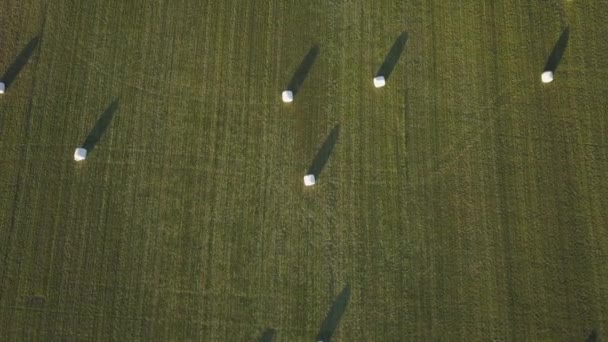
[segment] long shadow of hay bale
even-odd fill
[[[298,68],[295,72],[287,87],[287,89],[292,91],[294,96],[297,94],[303,83],[310,71],[319,53],[319,48],[316,44],[310,48],[308,52],[301,62]]]
[[[267,328],[263,333],[261,336],[259,341],[262,342],[272,342],[274,338],[274,336],[276,332],[275,330],[271,328]]]
[[[5,72],[0,81],[4,82],[7,89],[10,88],[11,85],[28,62],[36,49],[38,45],[40,40],[40,36],[35,36],[25,47],[19,54],[13,62],[8,68]]]
[[[375,76],[384,76],[386,80],[388,80],[403,52],[407,43],[408,37],[407,32],[403,32],[394,42],[390,50],[386,56],[383,63],[379,69]]]
[[[594,329],[593,329],[588,337],[587,336],[586,342],[597,342],[599,341],[597,331]]]
[[[566,27],[562,32],[551,53],[548,59],[544,68],[544,71],[550,71],[555,72],[563,56],[567,46],[569,38],[569,27]]]
[[[115,113],[118,109],[118,98],[109,105],[96,122],[94,126],[87,136],[82,146],[84,148],[90,153],[95,147],[109,126],[112,120]]]
[[[345,311],[350,297],[350,286],[346,285],[338,296],[337,296],[332,305],[322,324],[316,337],[316,341],[330,342],[332,336],[336,330],[339,322]]]
[[[334,148],[339,136],[340,124],[336,124],[330,133],[325,140],[322,146],[318,151],[309,168],[307,174],[314,174],[317,179],[328,161]]]

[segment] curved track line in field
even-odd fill
[[[442,154],[434,157],[426,163],[434,162],[438,165],[437,170],[432,172],[425,180],[428,181],[432,178],[444,174],[448,168],[459,161],[460,157],[467,153],[481,142],[482,134],[495,123],[490,116],[486,116],[482,115],[480,116],[467,119],[465,121],[478,122],[478,126],[467,130],[468,133],[473,134],[472,138],[468,136],[449,144]],[[105,71],[99,65],[87,61],[78,54],[74,54],[78,59],[97,72],[109,78],[113,79],[112,83],[117,84],[122,84],[138,90],[150,96],[165,98],[181,99],[186,98],[190,101],[202,103],[203,101],[202,97],[191,94],[182,96],[165,93],[157,92],[133,82],[129,82],[124,80],[116,81],[110,72]],[[504,95],[497,97],[492,104],[475,108],[469,108],[468,112],[498,111],[505,104],[500,104],[496,107],[499,101],[505,97]],[[242,105],[267,107],[274,105],[271,103],[260,102],[254,103],[246,100],[236,101]],[[242,162],[243,160],[236,157],[233,161]],[[182,84],[183,88],[188,88],[188,87]],[[141,75],[149,75],[142,72]],[[231,99],[231,103],[236,102]]]
[[[479,124],[468,130],[462,138],[449,144],[442,154],[434,157],[433,161],[426,161],[426,163],[436,163],[436,170],[432,171],[416,182],[407,182],[399,191],[408,194],[418,192],[419,189],[427,187],[442,176],[447,174],[457,163],[461,162],[461,157],[482,143],[483,134],[491,128],[495,123],[496,116],[488,115],[479,115],[478,117],[471,120]],[[484,112],[500,113],[506,103],[502,102],[508,95],[507,94],[498,94],[490,104],[481,107],[470,109],[467,112],[475,111]],[[401,207],[405,207],[420,200],[415,196],[408,196],[400,204]],[[399,176],[405,171],[396,165],[399,169],[387,171]],[[365,181],[366,186],[378,182],[378,181],[369,182]]]
[[[495,125],[499,115],[505,111],[505,106],[517,106],[512,102],[501,102],[508,94],[503,94],[496,97],[492,104],[485,107],[488,111],[495,113],[495,116],[488,115],[478,117],[479,125],[468,131],[466,136],[461,139],[450,144],[446,152],[435,158],[435,163],[437,163],[437,170],[431,172],[417,183],[408,183],[402,190],[408,192],[422,188],[431,184],[439,177],[446,175],[457,164],[461,161],[461,157],[473,149],[481,144],[483,135]],[[541,141],[549,141],[553,143],[571,144],[575,144],[595,147],[604,145],[585,143],[573,141],[550,140],[539,138],[531,138],[532,140]],[[418,199],[410,197],[401,204],[404,206],[409,205]],[[492,135],[496,137],[511,137],[511,136],[493,132]],[[514,139],[530,139],[530,137],[512,136]],[[542,116],[549,116],[548,113]],[[566,71],[561,72],[566,74]]]
[[[475,139],[471,139],[470,135],[466,136],[461,139],[449,144],[443,153],[435,157],[433,162],[437,163],[438,169],[431,174],[441,174],[446,167],[452,165],[449,163],[459,161],[460,158],[472,148],[478,145],[482,136],[489,128],[495,124],[493,116],[489,115],[485,116],[481,115],[477,118],[474,118],[470,121],[477,121],[478,126],[472,128],[467,130],[467,134],[473,134]],[[480,112],[499,112],[505,104],[498,103],[505,98],[506,94],[502,95],[498,95],[490,105],[482,106],[477,110]],[[459,153],[455,153],[457,149]]]
[[[496,117],[507,103],[505,99],[509,95],[504,92],[495,96],[489,104],[472,107],[468,107],[465,112],[469,113],[474,112],[481,113],[476,117],[465,120],[477,123],[462,134],[462,138],[451,143],[444,149],[442,154],[434,156],[432,160],[425,161],[425,163],[435,163],[437,166],[435,170],[427,174],[416,182],[407,182],[400,192],[412,193],[421,188],[426,187],[440,177],[448,173],[457,163],[461,162],[461,157],[482,143],[483,136],[495,123]],[[319,196],[314,200],[307,201],[302,203],[299,217],[311,220],[315,224],[329,229],[330,222],[335,219],[336,215],[332,207],[325,204],[326,200],[319,200]],[[395,169],[373,170],[373,174],[384,173],[400,176],[405,171],[396,163]],[[337,187],[341,181],[326,179],[319,184],[315,186],[315,191],[320,191],[329,183]],[[420,199],[410,196],[399,204],[404,207]],[[364,185],[385,184],[382,180],[363,180]],[[344,168],[339,167],[338,172],[344,172]],[[494,115],[488,114],[484,115],[485,112],[497,114]]]
[[[446,174],[451,168],[459,162],[461,157],[476,147],[481,143],[483,134],[494,124],[496,118],[489,115],[479,115],[475,117],[462,120],[464,121],[477,122],[476,126],[466,130],[465,136],[447,145],[442,154],[433,157],[425,163],[434,163],[437,165],[436,169],[427,175],[421,182],[414,184],[410,183],[407,189],[412,189],[424,186],[433,181],[438,177]],[[181,99],[186,98],[190,101],[202,103],[203,101],[202,97],[192,93],[181,95],[173,93],[162,93],[141,85],[141,82],[131,82],[123,78],[116,79],[113,74],[101,65],[101,63],[92,62],[77,52],[81,49],[76,47],[74,53],[75,58],[82,62],[85,66],[110,79],[112,84],[121,84],[137,90],[150,96],[165,98]],[[467,112],[471,112],[478,111],[482,113],[488,111],[496,113],[500,112],[505,104],[500,102],[506,95],[498,95],[491,104],[474,108],[468,108]],[[254,103],[242,99],[239,103],[246,106],[261,106],[268,107],[274,105],[273,103],[260,102]],[[188,84],[171,80],[171,87],[190,88]],[[151,74],[144,72],[136,74],[142,78],[151,78]],[[585,72],[581,70],[564,70],[559,73],[565,74],[572,72]],[[246,158],[233,158],[232,160],[238,164],[243,162]],[[599,70],[603,77],[608,74],[604,71]],[[593,73],[597,74],[598,70]]]

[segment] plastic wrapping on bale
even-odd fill
[[[282,92],[282,98],[283,102],[288,103],[292,102],[293,100],[293,92],[289,90],[286,90]]]
[[[373,79],[373,83],[376,88],[384,87],[386,83],[384,76],[378,76]]]
[[[304,182],[305,186],[311,186],[315,185],[316,181],[314,174],[311,174],[304,176]]]
[[[87,150],[83,148],[76,148],[75,152],[74,153],[74,160],[77,161],[81,161],[86,159],[87,154]]]

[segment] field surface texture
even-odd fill
[[[0,5],[0,74],[9,88],[0,98],[0,340],[232,341],[421,341],[581,341],[608,337],[608,1],[448,0],[1,0]],[[546,67],[555,71],[555,82],[544,85],[539,77]],[[295,91],[294,103],[283,104],[280,93],[288,87]],[[86,161],[73,161],[75,147],[90,149]],[[303,187],[303,176],[310,171],[318,177],[315,187]],[[385,88],[374,89],[371,79],[378,74],[388,78]]]

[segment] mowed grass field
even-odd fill
[[[470,341],[581,341],[594,336],[608,338],[608,44],[608,3],[604,1],[508,1],[202,0],[6,0],[0,1],[0,74],[19,65],[19,72],[0,99],[0,336],[4,340],[156,340],[253,341],[272,337],[277,341],[311,341],[331,335],[333,341],[465,340]],[[113,104],[116,110],[103,135],[85,162],[75,163],[72,154]],[[405,31],[408,40],[384,88],[374,89],[371,82],[397,38]],[[308,52],[317,47],[319,52],[292,104],[282,104],[280,96]],[[551,84],[541,84],[539,75],[565,27],[570,29],[567,47]],[[302,178],[330,133],[335,144],[314,188],[304,188]]]

